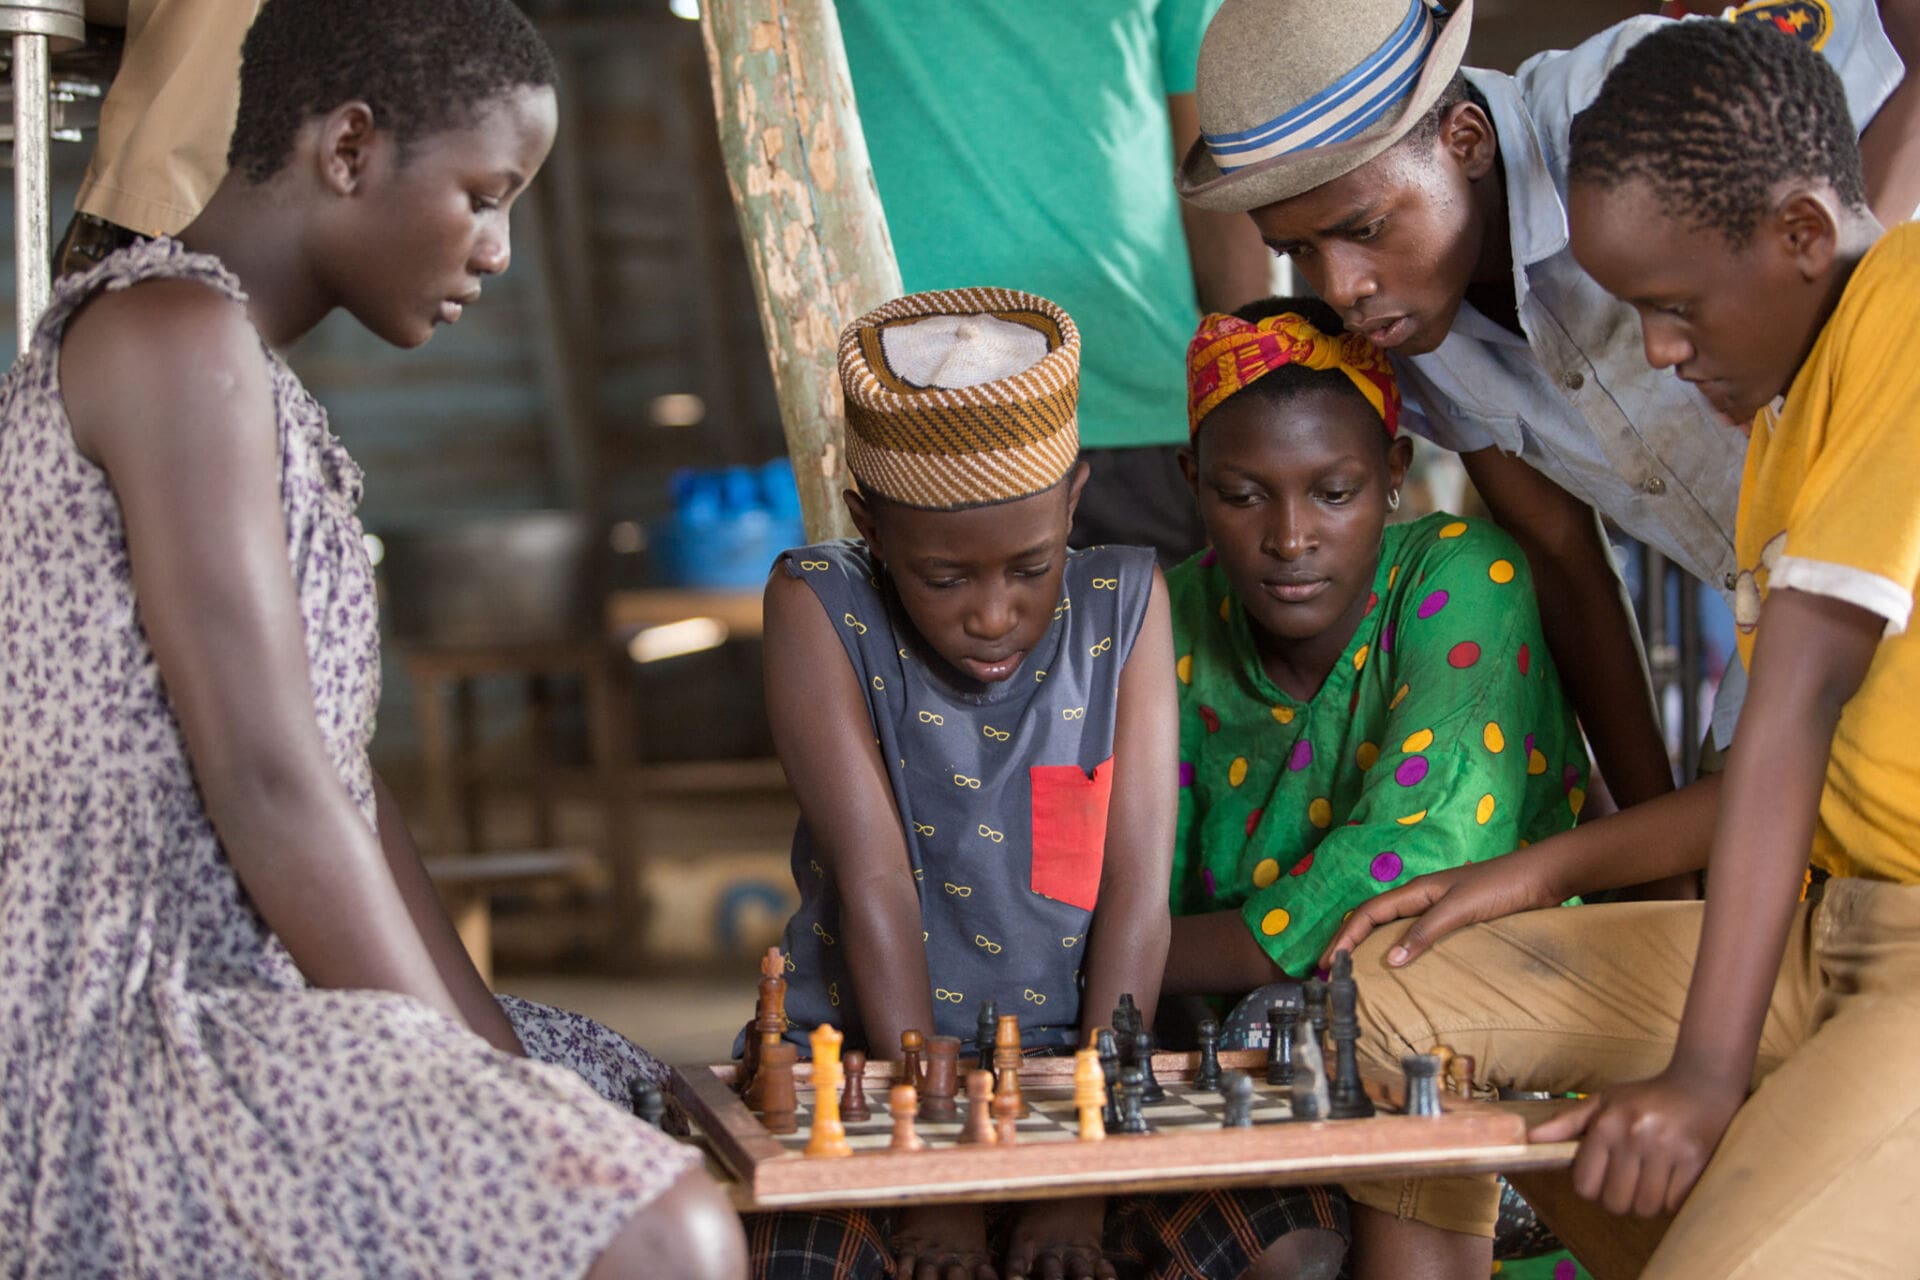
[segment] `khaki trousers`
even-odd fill
[[[1803,904],[1795,914],[1763,1030],[1751,1094],[1642,1273],[1648,1278],[1791,1277],[1912,1279],[1920,1274],[1920,887],[1836,878],[1818,904]],[[1387,969],[1383,957],[1402,929],[1379,930],[1357,952],[1363,1061],[1376,1071],[1398,1071],[1400,1055],[1445,1045],[1476,1058],[1480,1083],[1531,1090],[1589,1092],[1655,1075],[1668,1063],[1695,958],[1704,903],[1659,902],[1561,908],[1528,913],[1456,932],[1404,970]],[[1498,1192],[1490,1178],[1354,1185],[1351,1197],[1375,1210],[1461,1232],[1491,1235]]]
[[[196,217],[226,172],[226,156],[237,109],[240,48],[262,0],[130,0],[122,63],[102,104],[97,144],[76,200],[76,209],[145,235],[175,234]]]

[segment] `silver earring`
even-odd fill
[[[1387,500],[1387,504],[1390,511],[1397,511],[1401,505],[1401,496],[1400,491],[1396,489],[1390,492]]]

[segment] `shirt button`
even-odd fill
[[[1652,496],[1659,496],[1665,492],[1666,486],[1663,478],[1655,475],[1643,481],[1642,488],[1645,493]]]
[[[1569,370],[1561,376],[1562,385],[1569,391],[1578,391],[1583,387],[1585,379],[1583,374],[1576,370]]]
[[[1738,583],[1738,575],[1733,572],[1729,572],[1724,575],[1723,581],[1725,588],[1729,591],[1733,591],[1737,589]]]

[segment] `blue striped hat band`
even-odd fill
[[[1387,116],[1417,82],[1439,30],[1427,0],[1411,0],[1407,16],[1384,44],[1334,83],[1268,122],[1238,132],[1202,135],[1209,153],[1223,175],[1280,156],[1351,140]]]

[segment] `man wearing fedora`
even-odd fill
[[[1635,314],[1585,275],[1570,254],[1565,199],[1569,124],[1631,45],[1668,18],[1631,18],[1569,51],[1538,54],[1512,76],[1460,65],[1472,19],[1472,0],[1445,14],[1424,0],[1341,0],[1335,23],[1324,0],[1225,0],[1201,43],[1196,94],[1202,134],[1178,169],[1180,196],[1205,210],[1248,212],[1271,248],[1286,255],[1350,328],[1392,354],[1414,429],[1458,454],[1494,517],[1527,550],[1553,654],[1613,794],[1623,806],[1650,799],[1673,786],[1630,615],[1596,512],[1729,596],[1734,585],[1733,521],[1746,439],[1702,391],[1646,364]],[[1885,223],[1905,220],[1920,200],[1920,80],[1905,84],[1903,58],[1920,53],[1920,0],[1755,0],[1732,19],[1769,22],[1814,45],[1839,71],[1862,142],[1872,208]],[[1358,1189],[1353,1218],[1358,1276],[1486,1276],[1490,1263],[1491,1205],[1417,1203],[1410,1188]],[[1717,745],[1729,740],[1745,678],[1736,664],[1725,679],[1713,722]]]
[[[1270,247],[1286,255],[1352,328],[1392,353],[1417,432],[1458,453],[1492,514],[1527,549],[1554,653],[1614,797],[1624,806],[1656,796],[1673,785],[1650,697],[1621,695],[1647,686],[1631,614],[1594,514],[1598,512],[1724,594],[1733,586],[1732,522],[1745,439],[1696,389],[1646,365],[1634,314],[1584,275],[1569,252],[1564,198],[1567,127],[1627,48],[1665,18],[1631,18],[1569,51],[1537,55],[1514,76],[1460,65],[1472,18],[1472,0],[1447,15],[1423,0],[1343,0],[1335,24],[1317,0],[1226,0],[1201,43],[1196,94],[1202,133],[1177,172],[1181,197],[1204,210],[1249,212]],[[1903,221],[1920,201],[1920,163],[1905,153],[1920,142],[1920,83],[1903,85],[1903,46],[1920,49],[1920,1],[1828,0],[1756,0],[1737,17],[1783,24],[1820,49],[1842,75],[1857,122],[1873,122],[1862,141],[1875,210],[1884,220]],[[1745,676],[1730,669],[1714,716],[1716,743],[1729,740]]]

